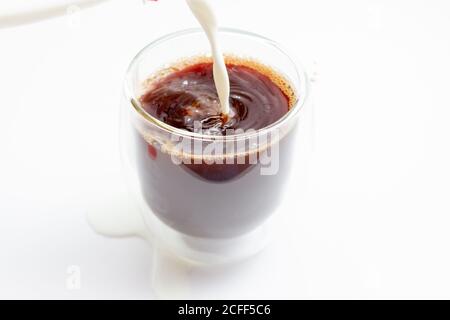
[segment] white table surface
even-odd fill
[[[450,3],[444,0],[418,1],[337,1],[245,0],[241,1],[216,1],[224,25],[251,30],[277,40],[294,52],[314,75],[311,147],[306,161],[297,166],[284,204],[279,213],[277,237],[268,249],[255,258],[232,267],[210,270],[190,270],[187,274],[188,298],[450,298]],[[0,298],[100,298],[151,299],[155,297],[152,282],[153,255],[151,246],[140,239],[108,239],[95,234],[86,223],[86,213],[96,201],[96,195],[116,181],[119,170],[117,147],[118,110],[124,73],[130,59],[146,43],[168,32],[197,25],[183,4],[172,0],[160,1],[143,7],[140,1],[116,0],[81,12],[35,24],[0,30]],[[81,287],[75,291],[67,287],[68,268],[73,265],[80,267]]]

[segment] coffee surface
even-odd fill
[[[153,143],[151,135],[154,131],[137,127],[136,134],[137,167],[142,193],[146,202],[157,217],[170,227],[184,234],[204,238],[230,238],[243,235],[259,226],[277,207],[283,193],[283,186],[290,173],[292,149],[295,144],[295,137],[292,129],[276,141],[277,148],[267,154],[274,162],[277,174],[263,175],[260,170],[268,165],[267,161],[250,162],[252,156],[260,160],[264,156],[266,145],[260,141],[247,150],[236,152],[214,154],[214,162],[209,164],[210,155],[188,150],[181,153],[162,143]],[[251,60],[228,58],[227,63],[231,88],[230,105],[232,111],[228,118],[222,116],[218,97],[213,78],[212,62],[203,57],[196,57],[169,66],[153,75],[143,85],[145,94],[141,96],[140,102],[147,113],[171,126],[188,131],[195,131],[194,122],[198,121],[207,133],[220,136],[230,134],[226,129],[259,129],[269,126],[287,114],[297,100],[289,82],[271,68]],[[173,162],[174,156],[184,159],[181,164]],[[203,151],[210,146],[209,141],[201,144]],[[246,148],[254,142],[246,139],[244,144]]]
[[[257,130],[266,127],[276,122],[288,112],[292,104],[292,98],[280,85],[275,83],[271,77],[258,69],[245,65],[227,63],[227,69],[229,74],[231,90],[230,95],[230,112],[227,116],[222,115],[218,96],[213,77],[213,64],[209,62],[200,62],[175,71],[151,83],[150,88],[141,98],[141,103],[145,111],[154,117],[174,127],[192,132],[201,128],[205,134],[214,135],[221,135],[234,134],[228,129]]]

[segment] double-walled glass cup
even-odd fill
[[[140,98],[148,88],[148,80],[156,74],[164,74],[161,70],[169,72],[174,63],[195,57],[209,56],[209,44],[205,35],[199,28],[171,34],[153,42],[143,49],[132,61],[126,76],[121,118],[121,140],[123,158],[130,181],[130,187],[141,205],[143,216],[155,242],[179,256],[193,261],[208,262],[215,260],[223,261],[247,255],[256,250],[258,239],[254,236],[278,206],[282,199],[285,183],[291,171],[293,151],[296,145],[296,128],[308,95],[306,75],[275,42],[251,33],[230,29],[220,29],[220,41],[225,54],[242,59],[251,59],[269,67],[284,77],[295,92],[296,100],[287,114],[278,121],[263,129],[238,132],[224,136],[205,135],[201,132],[190,132],[167,125],[147,113],[141,104]]]

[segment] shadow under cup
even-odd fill
[[[189,132],[169,126],[146,113],[139,100],[145,90],[145,82],[157,72],[184,58],[207,55],[209,51],[209,44],[203,32],[199,28],[175,33],[155,41],[142,50],[131,63],[126,80],[125,92],[126,96],[124,108],[128,125],[132,132],[128,140],[121,142],[128,145],[125,151],[133,163],[139,183],[140,192],[149,210],[146,214],[154,215],[167,226],[183,235],[207,239],[234,238],[246,234],[263,224],[276,209],[282,199],[285,183],[290,174],[296,140],[296,129],[300,113],[307,96],[307,80],[303,72],[299,72],[294,62],[272,41],[257,35],[237,30],[220,29],[220,41],[225,53],[244,58],[250,58],[269,66],[288,80],[297,94],[297,101],[283,118],[270,126],[256,131],[243,132],[235,135],[216,137]]]

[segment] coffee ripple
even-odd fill
[[[231,111],[228,117],[222,116],[218,95],[214,84],[212,63],[199,63],[175,72],[153,83],[149,91],[141,97],[141,102],[146,112],[171,126],[193,132],[195,122],[199,120],[204,133],[214,135],[226,135],[228,129],[257,130],[268,126],[280,119],[289,111],[289,99],[279,87],[267,76],[259,71],[246,66],[234,64],[227,65],[230,81],[230,105]]]

